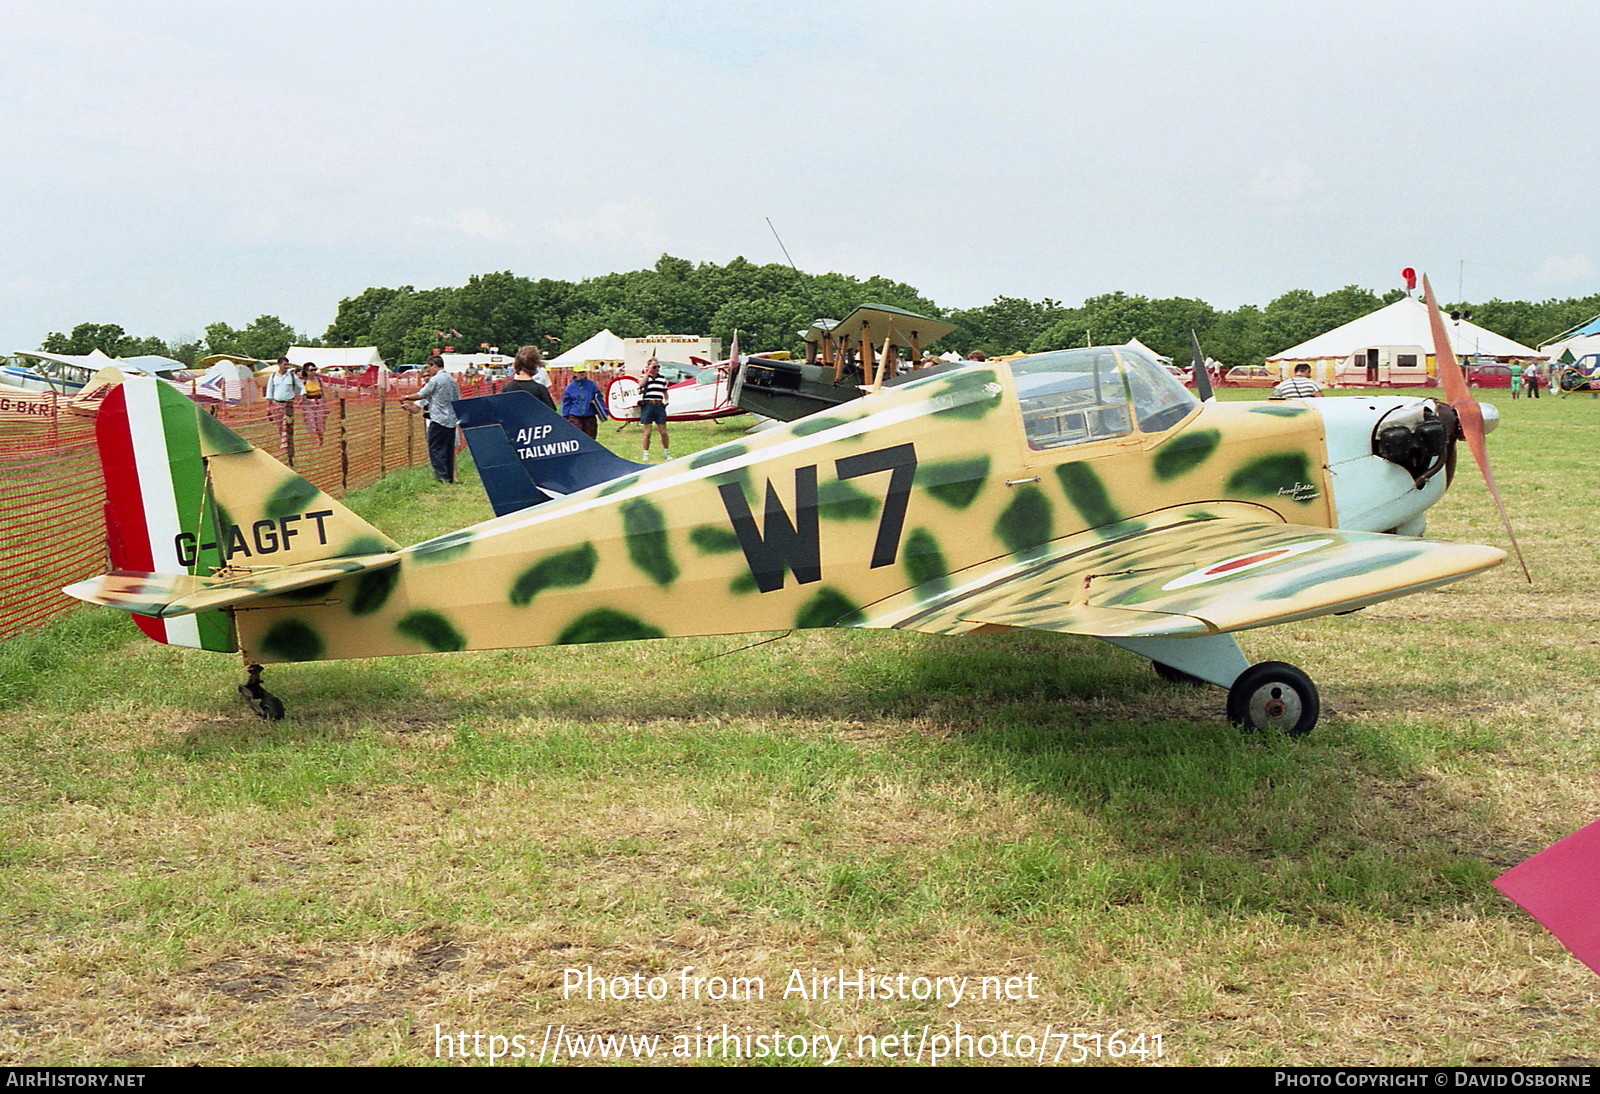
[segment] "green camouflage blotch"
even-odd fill
[[[846,424],[855,418],[823,414],[816,414],[801,419],[793,423],[790,427],[791,433],[796,436],[805,436],[815,434],[836,426]]]
[[[604,484],[598,489],[597,496],[605,496],[619,492],[636,483],[639,477],[638,473],[631,473]]]
[[[740,546],[737,534],[729,528],[712,525],[702,525],[691,529],[689,536],[691,543],[704,554],[721,554],[739,551]]]
[[[514,582],[508,598],[517,607],[526,606],[538,593],[550,588],[568,588],[582,585],[591,579],[597,566],[598,553],[590,542],[581,546],[546,557],[521,573]]]
[[[419,610],[404,616],[396,625],[396,629],[402,634],[438,652],[454,652],[465,648],[466,640],[442,614],[428,610]]]
[[[199,433],[204,443],[203,448],[217,454],[243,452],[252,448],[249,443],[207,412],[199,415]]]
[[[1108,492],[1096,472],[1084,462],[1062,464],[1055,469],[1061,486],[1068,499],[1091,528],[1115,522],[1121,519],[1121,515],[1111,502]]]
[[[291,477],[278,486],[268,498],[263,511],[266,516],[274,518],[303,514],[308,510],[319,492],[315,486],[297,477]]]
[[[626,546],[631,562],[658,584],[662,586],[670,585],[680,573],[672,558],[665,519],[662,509],[646,498],[635,498],[622,503],[620,509]]]
[[[1262,600],[1276,600],[1287,599],[1324,583],[1370,573],[1388,566],[1401,564],[1422,555],[1425,548],[1409,548],[1391,551],[1373,558],[1354,560],[1296,573],[1271,591],[1262,594]]]
[[[579,644],[614,641],[637,640],[664,637],[664,632],[643,622],[637,618],[609,608],[600,608],[589,611],[572,622],[556,637],[555,644]]]
[[[731,580],[729,587],[730,593],[741,595],[757,592],[758,588],[753,574],[746,569]]]
[[[289,591],[278,594],[285,598],[294,601],[305,601],[321,599],[327,595],[334,587],[337,581],[329,581]]]
[[[703,451],[689,457],[685,463],[688,468],[694,469],[703,467],[742,455],[748,451],[748,446],[740,442],[728,442]]]
[[[1249,412],[1253,413],[1279,417],[1295,417],[1309,412],[1307,407],[1287,405],[1268,405],[1264,404],[1251,407]]]
[[[917,482],[937,500],[955,509],[966,509],[986,484],[991,466],[990,457],[986,456],[948,460],[919,465],[917,472]]]
[[[877,515],[880,505],[879,501],[847,481],[834,479],[823,482],[818,491],[818,512],[821,519],[838,520],[870,520]]]
[[[1153,463],[1154,473],[1159,480],[1168,481],[1191,471],[1212,455],[1220,442],[1220,430],[1208,429],[1181,433],[1157,449]]]
[[[824,587],[798,612],[795,626],[799,629],[857,625],[866,619],[863,612],[839,591]]]
[[[733,484],[739,486],[748,502],[755,506],[751,499],[754,492],[749,465],[734,470],[717,474],[708,479],[708,483],[714,490],[725,484]]]
[[[396,549],[394,544],[378,537],[370,535],[361,535],[353,538],[341,547],[336,557],[347,557],[386,553]]]
[[[399,580],[400,570],[399,566],[390,566],[382,569],[364,571],[356,577],[353,592],[348,605],[352,615],[366,615],[377,611],[385,604]]]
[[[934,585],[933,591],[943,591],[948,585],[949,567],[933,534],[925,529],[919,528],[912,531],[902,545],[902,560],[906,574],[913,585]]]
[[[996,521],[995,534],[1012,554],[1022,553],[1050,540],[1053,535],[1053,514],[1050,502],[1042,491],[1031,485],[1017,486],[1015,495]]]
[[[303,661],[319,659],[325,647],[318,634],[309,626],[301,621],[290,619],[274,623],[263,636],[261,643],[263,652],[283,661]]]
[[[1303,452],[1273,454],[1255,459],[1235,470],[1226,483],[1226,490],[1278,497],[1280,488],[1292,488],[1298,483],[1310,483],[1312,479],[1309,461]],[[1293,498],[1300,504],[1308,504],[1314,499],[1310,497]],[[1289,498],[1291,494],[1285,493],[1282,497]]]
[[[1000,405],[1001,397],[998,392],[992,393],[981,389],[974,391],[965,391],[953,394],[944,392],[934,396],[934,403],[945,404],[936,407],[931,413],[934,417],[949,418],[965,421],[975,421],[981,419]]]
[[[475,534],[469,530],[461,530],[428,540],[413,547],[410,552],[421,562],[437,562],[451,560],[466,552],[475,538]]]

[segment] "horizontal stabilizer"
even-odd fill
[[[321,560],[229,578],[153,573],[119,570],[63,588],[64,592],[79,599],[140,615],[168,618],[223,608],[331,582],[357,572],[386,569],[399,563],[399,554],[385,553]]]

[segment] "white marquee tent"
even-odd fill
[[[608,329],[605,329],[546,363],[549,368],[570,368],[579,363],[621,364],[626,358],[626,347],[623,340]]]
[[[1287,375],[1294,365],[1304,362],[1312,365],[1313,373],[1326,382],[1360,383],[1363,379],[1388,384],[1422,384],[1435,374],[1432,336],[1425,301],[1414,297],[1407,297],[1267,358],[1266,363]],[[1445,314],[1445,327],[1457,359],[1473,356],[1524,360],[1543,359],[1540,352],[1465,320],[1452,320]]]
[[[360,368],[373,363],[382,367],[383,361],[376,347],[311,347],[291,346],[284,354],[292,364],[299,366],[309,362],[314,363],[318,369]]]

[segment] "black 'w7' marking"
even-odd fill
[[[794,473],[795,514],[792,519],[769,479],[766,487],[763,520],[759,529],[740,485],[724,483],[717,488],[758,590],[765,593],[783,588],[786,572],[792,572],[799,585],[821,581],[820,538],[817,464],[797,467]],[[836,472],[841,480],[887,471],[891,473],[869,567],[874,568],[891,565],[896,561],[917,461],[913,445],[909,443],[836,460]]]
[[[888,470],[891,474],[869,568],[892,565],[896,559],[917,462],[913,444],[908,443],[837,460],[836,468],[841,481]]]

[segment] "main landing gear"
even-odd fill
[[[280,699],[265,690],[261,683],[262,666],[258,664],[247,665],[248,680],[238,686],[238,690],[256,715],[270,721],[282,720],[286,708]]]
[[[1248,732],[1277,731],[1291,737],[1305,736],[1316,725],[1320,712],[1320,701],[1317,689],[1307,674],[1288,663],[1269,661],[1253,665],[1236,679],[1229,689],[1226,709],[1229,720]]]
[[[1275,732],[1294,737],[1306,735],[1317,723],[1320,713],[1320,700],[1315,685],[1303,671],[1289,664],[1272,661],[1251,665],[1244,656],[1232,634],[1190,638],[1105,638],[1108,642],[1150,659],[1157,674],[1169,682],[1195,685],[1210,684],[1227,689],[1227,718],[1247,732]]]

